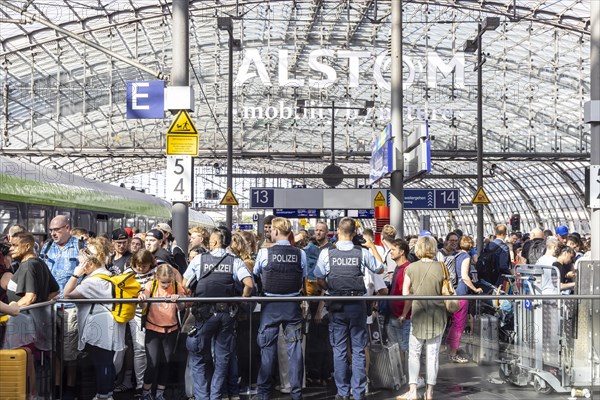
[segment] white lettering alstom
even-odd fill
[[[298,256],[295,254],[286,254],[288,255],[280,254],[272,254],[271,257],[271,262],[284,263],[298,263]]]
[[[358,87],[360,82],[360,66],[370,63],[360,61],[373,57],[373,66],[372,77],[375,84],[381,89],[391,92],[391,83],[385,80],[383,71],[389,68],[391,59],[385,52],[376,56],[367,51],[340,50],[336,51],[329,49],[315,49],[308,54],[308,68],[326,77],[322,79],[316,79],[309,77],[307,86],[315,88],[326,88],[335,84],[338,79],[338,71],[326,62],[328,58],[348,58],[347,81],[349,87]],[[464,70],[465,60],[463,52],[456,52],[447,63],[436,52],[428,52],[425,60],[427,71],[427,87],[436,88],[438,84],[438,70],[445,79],[454,71],[454,84],[456,88],[464,88]],[[240,86],[250,79],[258,76],[264,86],[273,86],[272,82],[259,50],[255,48],[245,49],[244,57],[238,70],[234,84]],[[280,87],[303,87],[306,83],[303,79],[290,79],[289,50],[281,49],[278,52],[278,83]],[[403,88],[409,88],[424,72],[423,64],[420,60],[415,61],[410,55],[404,55],[403,60],[407,77]],[[250,73],[250,68],[253,63],[256,71]]]
[[[359,264],[359,258],[357,257],[333,257],[330,259],[332,266],[358,266]]]

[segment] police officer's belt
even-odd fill
[[[330,295],[335,296],[363,296],[365,293],[362,291],[335,291],[337,292],[330,293]]]
[[[192,311],[197,319],[205,320],[209,318],[216,313],[229,313],[234,310],[236,310],[236,306],[234,304],[224,303],[216,303],[212,304],[204,304],[194,307]]]

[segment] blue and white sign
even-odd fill
[[[404,189],[404,209],[421,210],[430,210],[441,209],[454,210],[460,208],[459,195],[459,189]],[[388,206],[391,192],[388,190]]]
[[[250,208],[273,208],[274,204],[274,189],[254,188],[250,188]]]
[[[250,231],[254,230],[254,224],[250,223],[243,223],[241,224],[235,225],[233,226],[233,230],[246,231]]]
[[[375,139],[372,146],[372,153],[370,163],[370,183],[373,184],[391,173],[393,166],[393,162],[392,158],[393,152],[392,127],[389,123],[382,132]]]
[[[126,100],[127,104],[126,109],[126,119],[141,119],[164,118],[164,81],[160,80],[154,80],[152,81],[127,81]]]
[[[293,218],[319,218],[319,210],[313,209],[274,209],[273,214],[278,217]]]

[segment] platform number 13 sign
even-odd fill
[[[596,209],[600,208],[600,165],[590,165],[590,204],[591,208],[595,208]]]
[[[188,202],[193,201],[193,160],[192,156],[167,156],[166,192],[168,200],[175,202]]]

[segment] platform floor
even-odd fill
[[[435,399],[493,400],[500,399],[510,399],[515,400],[544,398],[549,400],[556,399],[566,400],[571,393],[555,393],[544,395],[537,393],[533,387],[517,387],[499,379],[497,366],[479,366],[474,363],[459,364],[451,363],[441,356],[438,382],[434,391]],[[303,399],[334,400],[336,392],[335,384],[331,383],[325,387],[308,387],[303,390]],[[373,390],[366,397],[370,400],[393,400],[407,390],[406,385],[399,391]],[[276,400],[290,399],[289,395],[273,390],[271,399]],[[133,391],[120,394],[116,394],[114,399],[121,400],[132,399]],[[167,390],[167,400],[179,400],[186,397],[180,395],[176,395],[172,390]],[[248,399],[252,396],[241,394],[241,400]],[[424,389],[420,389],[418,394],[423,395]]]

